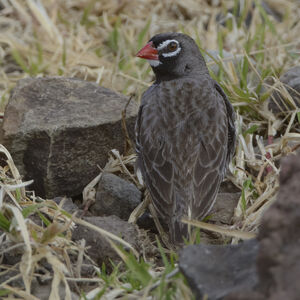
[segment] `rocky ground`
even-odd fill
[[[188,5],[181,1],[126,1],[120,6],[119,1],[82,1],[75,4],[71,0],[54,3],[25,1],[21,6],[14,1],[0,3],[0,51],[1,63],[0,94],[0,299],[39,299],[228,299],[299,299],[299,225],[300,203],[298,179],[300,175],[299,50],[299,1],[225,1],[190,1]],[[146,191],[135,176],[134,128],[140,94],[153,79],[148,66],[136,61],[134,55],[153,33],[161,31],[184,31],[194,38],[203,52],[212,75],[222,86],[236,110],[238,139],[235,157],[210,215],[189,237],[186,248],[173,252],[160,239],[152,217],[148,210],[134,223],[136,209],[145,199]],[[150,13],[153,19],[146,21]]]
[[[59,77],[55,78],[27,79],[19,82],[12,94],[6,109],[2,129],[2,142],[10,151],[17,167],[24,175],[24,180],[34,179],[33,188],[39,197],[51,199],[65,211],[70,214],[76,214],[78,218],[123,239],[147,259],[159,264],[160,254],[153,238],[157,232],[151,215],[147,211],[140,219],[137,225],[127,222],[132,212],[143,200],[143,190],[134,180],[132,161],[125,167],[128,173],[115,171],[119,176],[112,173],[113,169],[112,164],[107,164],[103,172],[97,168],[105,163],[105,153],[112,148],[125,149],[127,139],[133,136],[133,126],[138,108],[122,96],[87,82]],[[299,292],[297,282],[292,278],[297,278],[298,267],[298,227],[300,210],[298,192],[298,182],[300,166],[300,156],[290,155],[282,164],[280,177],[281,187],[277,202],[267,212],[263,218],[260,232],[257,239],[235,245],[220,245],[229,241],[218,233],[203,232],[201,236],[201,244],[187,247],[180,252],[179,267],[187,279],[197,298],[201,299],[206,295],[211,299],[274,299],[275,295],[281,299],[295,299]],[[110,261],[118,265],[122,260],[106,236],[101,235],[82,224],[78,224],[72,231],[72,241],[86,248],[86,257],[81,260],[80,277],[93,278],[96,266],[106,265],[109,272],[113,271]],[[228,181],[222,184],[216,203],[211,214],[210,223],[228,226],[232,224],[235,209],[241,196],[240,190]],[[12,266],[19,263],[23,253],[20,247],[6,253],[5,248],[12,247],[11,241],[6,240],[1,247],[3,253],[2,264],[6,266]],[[46,299],[50,289],[50,279],[45,279],[43,283],[36,279],[31,282],[32,294],[41,299]],[[19,273],[12,270],[1,276],[1,281],[5,282]],[[32,214],[30,220],[41,226],[46,225],[45,221]],[[48,270],[51,274],[51,266],[41,260],[39,268]],[[13,286],[23,288],[22,280],[13,281]],[[75,265],[78,257],[70,255],[70,262]],[[73,291],[72,299],[76,299],[76,286],[70,287]],[[127,104],[126,119],[122,119],[122,112]],[[96,175],[96,181],[91,185],[86,186]],[[61,286],[58,291],[63,295],[65,290]],[[85,190],[83,199],[79,193]],[[246,298],[244,290],[249,290]]]

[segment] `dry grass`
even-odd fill
[[[0,112],[2,116],[10,91],[19,79],[30,76],[46,76],[59,75],[89,80],[127,95],[134,95],[137,100],[153,78],[149,65],[133,56],[153,34],[165,31],[182,31],[192,36],[204,52],[208,50],[220,50],[219,62],[210,61],[209,67],[218,64],[221,72],[213,76],[220,82],[236,109],[238,117],[236,122],[238,137],[236,156],[231,167],[232,175],[229,179],[243,191],[235,213],[234,222],[230,228],[210,228],[224,234],[234,234],[233,243],[245,234],[238,235],[237,231],[247,232],[246,237],[257,233],[262,213],[275,201],[278,188],[279,159],[295,151],[300,141],[299,127],[300,119],[299,109],[283,113],[281,118],[276,117],[267,109],[266,100],[274,89],[279,90],[288,103],[293,103],[282,84],[277,80],[282,73],[300,62],[299,14],[300,5],[298,0],[266,0],[270,7],[282,14],[282,22],[276,21],[273,16],[267,15],[259,4],[253,9],[250,1],[245,1],[239,17],[234,17],[235,10],[228,12],[228,7],[234,7],[237,1],[206,1],[108,0],[48,0],[2,0],[0,15]],[[20,299],[35,299],[30,293],[31,281],[36,274],[35,270],[41,260],[45,258],[52,267],[52,290],[49,299],[57,299],[58,285],[63,282],[68,300],[70,296],[69,282],[79,280],[83,282],[90,280],[74,276],[80,271],[74,270],[68,257],[71,253],[80,256],[85,255],[81,246],[70,241],[72,227],[75,220],[52,201],[35,197],[34,192],[25,192],[25,186],[30,183],[23,182],[8,152],[1,147],[1,152],[6,162],[0,169],[0,226],[7,229],[0,237],[1,241],[10,245],[0,255],[12,248],[15,243],[24,249],[22,259],[16,266],[21,273],[0,284],[0,292],[9,291]],[[87,295],[88,300],[100,293],[106,299],[113,299],[128,293],[132,299],[151,299],[168,292],[176,299],[190,299],[191,294],[182,277],[164,278],[173,269],[166,263],[163,269],[153,266],[147,271],[149,282],[135,289],[120,279],[124,274],[119,273],[106,284],[101,276],[93,279],[99,286]],[[115,150],[106,167],[110,172],[122,172],[138,185],[138,179],[126,169],[135,159],[134,155],[123,157]],[[28,219],[28,215],[41,212],[54,221],[45,227],[36,224]],[[240,63],[235,64],[222,57],[222,49],[231,52]],[[10,284],[18,277],[23,277],[25,290],[18,290]],[[93,186],[97,180],[85,190],[84,197],[87,202],[93,197]],[[252,21],[248,29],[244,24],[248,11],[252,13]],[[125,261],[130,259],[123,252],[119,252]],[[217,15],[225,25],[221,26],[216,20]],[[117,239],[102,232],[111,241]],[[156,288],[158,277],[160,286],[158,292]]]

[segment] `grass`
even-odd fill
[[[22,0],[18,1],[3,1],[0,17],[0,117],[2,116],[11,90],[19,79],[31,76],[56,76],[75,77],[94,82],[128,96],[133,95],[138,102],[141,94],[151,83],[153,76],[147,63],[135,58],[135,54],[154,33],[166,31],[181,31],[193,37],[204,54],[209,50],[218,50],[219,58],[214,57],[207,66],[211,68],[217,64],[219,71],[211,74],[222,86],[236,110],[238,139],[235,158],[231,166],[232,175],[230,179],[242,192],[231,226],[211,229],[233,237],[231,243],[236,243],[242,237],[238,232],[252,235],[257,232],[262,214],[275,201],[278,188],[279,161],[281,157],[293,152],[300,140],[300,109],[286,112],[279,118],[268,111],[266,103],[273,90],[281,91],[288,104],[290,100],[283,85],[277,80],[282,73],[295,65],[299,65],[300,27],[299,19],[300,7],[296,0],[266,1],[271,8],[281,13],[281,23],[267,13],[259,0],[253,8],[250,1],[244,1],[245,6],[239,6],[237,1],[220,1],[220,5],[214,6],[208,1],[141,1],[93,0],[39,1]],[[69,277],[68,254],[82,255],[82,250],[70,240],[72,227],[77,220],[65,212],[51,200],[41,199],[28,192],[28,182],[23,182],[8,152],[1,147],[2,159],[0,171],[0,227],[3,231],[0,238],[6,241],[12,241],[24,247],[23,259],[17,265],[25,286],[24,290],[18,290],[12,286],[14,278],[0,284],[0,296],[4,299],[12,295],[30,299],[31,279],[40,260],[45,258],[52,267],[53,277],[52,296],[57,290],[60,281],[69,292],[69,283],[76,280],[88,283],[89,279]],[[129,250],[129,245],[99,229],[99,234],[104,234],[123,260],[122,265],[113,265],[113,272],[107,273],[105,265],[97,269],[98,276],[92,279],[96,286],[89,292],[82,292],[82,299],[113,299],[117,297],[135,299],[192,299],[192,294],[182,274],[177,271],[177,254],[165,250],[157,241],[156,246],[161,258],[160,264],[142,259],[142,254],[133,249],[129,252],[120,247],[120,242]],[[124,157],[115,152],[111,156],[106,170],[127,174],[129,179],[136,183],[138,179],[125,168],[135,160],[134,155]],[[30,223],[27,218],[33,214],[40,216],[44,226]],[[195,239],[186,243],[202,242],[198,229]],[[224,50],[233,54],[234,60],[227,58]],[[270,136],[274,141],[269,144],[264,143]],[[250,14],[252,19],[250,25],[245,26]],[[223,25],[216,22],[217,15]]]

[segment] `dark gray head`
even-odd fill
[[[156,35],[151,38],[144,48],[139,51],[137,55],[138,57],[147,59],[151,66],[156,76],[157,81],[168,80],[189,75],[193,73],[203,74],[208,72],[205,62],[194,40],[190,37],[181,33],[162,33]]]

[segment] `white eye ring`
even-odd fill
[[[172,52],[164,53],[162,53],[162,56],[165,57],[171,57],[175,56],[181,51],[181,47],[179,45],[178,41],[173,39],[174,40],[167,40],[163,42],[158,45],[157,50],[159,51],[167,47],[171,42],[175,42],[178,46],[176,50]]]

